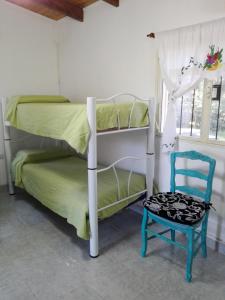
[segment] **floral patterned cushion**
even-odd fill
[[[159,193],[150,197],[149,199],[143,202],[144,207],[151,212],[159,216],[170,220],[178,223],[190,225],[197,223],[204,216],[205,212],[209,207],[209,205],[203,202],[196,200],[191,196],[178,193],[166,192],[168,193]]]

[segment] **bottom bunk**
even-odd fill
[[[12,164],[12,169],[16,186],[23,188],[30,194],[37,199],[44,205],[56,213],[63,217],[76,228],[78,236],[84,239],[89,239],[88,202],[88,186],[87,161],[79,157],[60,151],[28,150],[24,150],[18,152]],[[118,187],[116,178],[113,169],[98,174],[98,207],[99,209],[118,200]],[[124,198],[144,190],[146,185],[144,175],[133,173],[130,179],[130,184],[128,185],[129,172],[121,169],[117,169],[117,173],[119,181],[120,198]],[[126,201],[105,209],[98,213],[98,218],[103,219],[109,217],[136,200],[136,198],[132,198]]]

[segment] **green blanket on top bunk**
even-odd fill
[[[17,128],[33,134],[57,139],[64,140],[79,153],[85,153],[87,148],[90,131],[87,117],[86,104],[66,103],[69,101],[63,97],[51,96],[48,97],[44,96],[25,96],[13,98],[8,106],[6,116],[11,125]],[[115,104],[111,103],[102,103],[96,105],[97,130],[101,131],[109,129],[117,128],[118,124],[118,116],[119,114],[120,127],[123,128],[128,127],[130,112],[132,108],[132,102],[124,102]],[[142,102],[136,102],[131,119],[131,127],[142,127],[147,126],[149,122],[148,117],[148,106]]]
[[[16,121],[17,115],[16,117],[17,109],[17,105],[23,103],[61,103],[70,102],[69,100],[62,96],[52,95],[26,95],[22,96],[17,96],[11,97],[7,103],[6,112],[6,119],[10,121],[12,125],[16,126]]]
[[[16,157],[12,163],[12,167],[16,185],[25,189],[30,194],[40,201],[44,205],[64,218],[77,229],[77,235],[84,239],[89,239],[88,204],[88,192],[87,169],[87,162],[77,156],[73,156],[69,153],[56,152],[39,150],[26,150],[18,152]],[[115,176],[112,169],[105,172],[98,174],[98,209],[112,203],[117,199],[117,185]],[[135,173],[131,175],[130,190],[130,195],[139,192],[145,189],[145,176]],[[118,170],[118,175],[120,182],[120,190],[121,198],[128,197],[128,180],[129,172],[122,170]],[[99,212],[99,218],[103,219],[112,215],[130,203],[126,201]]]

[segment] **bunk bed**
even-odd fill
[[[54,138],[60,140],[64,140],[80,154],[87,153],[87,162],[84,158],[65,152],[56,153],[51,151],[41,150],[36,151],[32,150],[19,152],[13,162],[14,179],[17,186],[22,187],[45,205],[60,215],[66,218],[68,222],[76,227],[78,236],[90,239],[90,257],[97,257],[99,253],[98,238],[98,220],[110,216],[139,198],[152,193],[154,170],[155,99],[142,99],[131,94],[119,94],[105,99],[98,99],[88,96],[86,104],[75,104],[63,97],[37,96],[26,96],[14,98],[10,101],[2,96],[1,101],[5,157],[8,181],[10,194],[14,194],[14,188],[11,169],[12,159],[10,132],[10,126],[37,135]],[[140,160],[144,157],[125,156],[106,167],[97,164],[97,137],[101,135],[118,134],[141,130],[146,130],[147,148],[145,156],[146,162],[146,181],[142,174],[133,173],[133,167],[128,171],[118,169],[116,165],[125,160]],[[117,101],[125,96],[130,98],[129,102]],[[54,196],[50,197],[49,189],[55,191]],[[8,101],[8,109],[5,108]],[[71,194],[66,193],[69,189]],[[148,105],[144,104],[147,100]]]

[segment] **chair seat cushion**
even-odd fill
[[[206,203],[199,201],[188,195],[180,194],[182,193],[176,193],[169,192],[165,193],[159,193],[152,196],[147,200],[143,202],[144,207],[149,211],[159,216],[175,222],[188,225],[192,225],[196,223],[201,220],[205,213],[205,211],[210,207]]]

